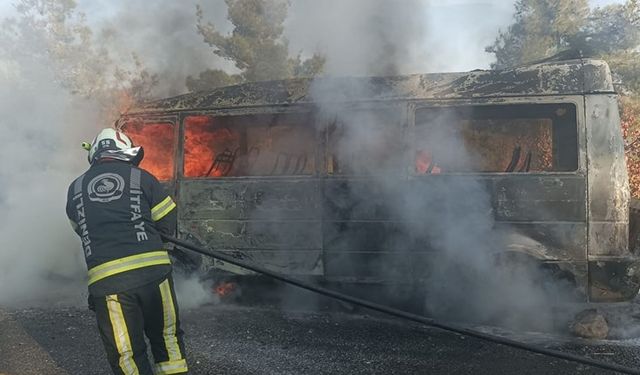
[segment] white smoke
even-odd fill
[[[394,113],[393,107],[379,104],[365,110],[346,106],[341,102],[365,97],[386,95],[365,80],[319,79],[312,84],[312,96],[324,118],[319,124],[330,127],[336,122],[346,125],[334,150],[338,160],[355,158],[349,162],[359,173],[371,176],[365,188],[360,187],[357,181],[345,182],[350,216],[368,220],[380,220],[380,217],[361,217],[361,212],[373,213],[372,200],[379,202],[375,212],[386,210],[392,221],[405,223],[399,233],[383,240],[391,253],[377,260],[351,259],[344,257],[341,267],[347,270],[363,269],[363,262],[370,262],[380,277],[394,279],[413,273],[424,280],[419,287],[423,292],[428,311],[436,317],[466,321],[500,323],[519,327],[552,328],[550,298],[542,290],[544,276],[528,265],[503,267],[497,261],[496,254],[505,248],[505,232],[496,230],[492,213],[491,194],[482,180],[473,176],[435,179],[413,185],[397,177],[402,171],[393,168],[403,168],[413,156],[405,153],[411,148],[397,137],[399,144],[394,146],[390,139],[409,130],[395,125],[402,116],[400,112]],[[489,65],[489,61],[468,40],[469,34],[453,32],[455,25],[446,24],[449,20],[426,16],[435,9],[424,2],[413,1],[399,2],[376,0],[335,4],[338,8],[330,10],[343,22],[331,22],[328,40],[338,40],[337,44],[327,49],[328,73],[366,76],[408,74],[418,69],[451,71],[460,66],[460,61]],[[435,117],[429,119],[429,149],[448,165],[470,166],[475,157],[466,154],[462,138],[451,125],[460,119]],[[343,248],[370,246],[365,238],[343,238]],[[376,131],[376,124],[392,128],[391,133]],[[380,294],[371,294],[369,298],[381,298]],[[422,250],[432,251],[427,255],[418,253]]]
[[[192,309],[206,304],[217,303],[219,302],[219,297],[212,291],[212,282],[203,281],[196,275],[187,275],[177,272],[174,275],[176,296],[178,300],[179,307],[182,309]]]
[[[79,9],[87,14],[88,19],[104,47],[116,54],[123,62],[130,61],[130,53],[135,53],[149,70],[159,76],[159,81],[153,92],[154,96],[159,97],[173,96],[186,92],[185,80],[188,75],[196,76],[204,70],[217,68],[229,70],[233,70],[233,64],[214,55],[213,51],[196,31],[196,3],[201,5],[206,19],[213,21],[222,33],[229,31],[232,26],[226,19],[226,6],[223,0],[205,1],[194,0],[178,1],[163,0],[159,1],[133,0],[99,0],[79,3]]]
[[[82,273],[83,262],[77,239],[71,229],[65,215],[66,190],[69,183],[83,168],[83,154],[79,151],[79,139],[91,137],[97,120],[91,113],[97,113],[92,103],[73,97],[64,89],[54,83],[54,76],[42,61],[31,61],[27,56],[2,56],[0,82],[0,137],[5,143],[0,149],[0,178],[2,189],[0,193],[0,205],[3,213],[0,219],[0,235],[3,245],[0,249],[0,305],[18,302],[33,303],[40,299],[55,300],[62,296],[71,296],[82,293]]]
[[[86,153],[80,147],[80,142],[92,139],[98,130],[112,123],[116,102],[104,88],[113,83],[114,90],[122,89],[125,82],[108,82],[117,78],[116,70],[135,68],[132,53],[152,72],[163,75],[154,91],[156,95],[176,94],[185,91],[184,80],[187,75],[198,73],[205,65],[207,50],[195,31],[195,5],[164,1],[158,2],[128,1],[124,2],[84,2],[66,18],[57,17],[54,21],[90,27],[91,31],[85,44],[80,39],[64,40],[61,44],[49,34],[47,13],[33,12],[34,18],[21,18],[20,13],[3,2],[1,9],[3,36],[0,42],[0,138],[5,144],[0,149],[0,207],[2,211],[0,222],[0,305],[63,303],[86,303],[86,271],[79,240],[70,227],[65,211],[67,186],[87,168]],[[83,10],[92,12],[86,24],[79,12]],[[40,3],[46,10],[49,5],[64,3],[46,0]],[[71,92],[80,88],[82,96]],[[106,16],[96,17],[104,9]],[[64,41],[74,44],[69,49]]]
[[[488,68],[494,57],[484,51],[484,47],[492,43],[501,28],[506,28],[513,18],[513,1],[489,0],[436,1],[412,0],[405,1],[373,0],[326,0],[321,2],[300,0],[293,2],[287,22],[285,32],[290,41],[291,50],[311,53],[318,49],[328,57],[326,73],[338,75],[364,75],[382,72],[386,74],[396,73],[403,74],[454,71],[464,71],[481,68]],[[380,61],[393,61],[395,69],[391,69]],[[489,17],[477,17],[484,13]]]

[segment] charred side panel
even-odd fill
[[[179,195],[182,206],[180,211],[179,230],[182,236],[194,236],[198,241],[218,250],[228,252],[237,258],[251,261],[276,271],[309,275],[320,275],[323,271],[321,251],[321,228],[318,204],[319,190],[317,181],[310,179],[288,180],[278,180],[266,179],[248,181],[240,179],[223,181],[207,180],[181,181]]]
[[[630,203],[629,224],[629,249],[632,254],[637,255],[640,253],[639,249],[640,247],[640,200],[632,198]]]
[[[206,237],[211,248],[245,251],[261,250],[268,251],[279,251],[293,249],[300,249],[307,250],[314,249],[314,244],[320,243],[319,234],[313,221],[268,221],[246,220],[184,220],[183,229],[187,229],[191,233]]]
[[[448,225],[454,226],[446,230],[465,232],[464,228],[456,227],[456,221],[446,223],[459,213],[447,211],[457,207],[456,200],[469,200],[462,207],[484,207],[483,202],[488,202],[487,223],[495,220],[493,237],[504,236],[505,250],[522,253],[570,273],[576,271],[571,280],[581,286],[586,284],[586,245],[587,239],[585,178],[578,176],[507,175],[496,177],[482,177],[470,175],[433,175],[426,177],[415,177],[406,181],[399,180],[393,189],[397,196],[390,196],[386,190],[371,181],[352,179],[327,179],[323,186],[324,220],[322,241],[325,254],[325,273],[328,278],[354,279],[386,281],[404,281],[424,279],[430,264],[434,261],[437,249],[431,244],[439,238],[437,231]],[[464,193],[457,197],[451,197],[452,186],[467,186],[455,190]]]
[[[541,176],[513,175],[493,178],[490,184],[495,215],[499,226],[514,232],[508,244],[509,250],[525,252],[541,260],[565,260],[586,261],[586,178],[579,176]]]
[[[375,221],[380,222],[391,221],[395,218],[393,214],[394,212],[392,205],[399,202],[402,197],[401,190],[401,186],[404,182],[398,177],[390,177],[388,179],[398,181],[394,184],[398,189],[399,194],[395,198],[399,200],[395,202],[390,200],[389,193],[378,183],[373,179],[328,179],[323,181],[323,193],[325,209],[323,211],[325,220],[338,222],[345,221],[353,222],[356,221]]]
[[[612,96],[587,96],[585,100],[587,111],[587,131],[589,172],[588,176],[589,202],[589,258],[589,293],[591,301],[620,301],[629,299],[637,293],[640,282],[638,256],[629,250],[629,205],[630,195],[624,155],[624,145],[620,128],[620,122],[616,98]]]
[[[411,190],[426,193],[442,191],[437,186],[456,186],[463,184],[478,186],[470,194],[459,199],[480,199],[483,192],[487,194],[486,199],[491,201],[491,219],[495,221],[495,228],[500,234],[505,236],[507,248],[505,250],[526,253],[540,260],[553,261],[565,260],[586,261],[586,216],[585,177],[569,176],[511,174],[492,177],[434,175],[410,181]],[[432,206],[437,208],[439,199],[434,195]]]
[[[406,226],[397,215],[402,194],[403,180],[397,177],[390,177],[398,182],[394,189],[398,191],[398,196],[392,198],[385,188],[371,179],[327,179],[323,181],[322,193],[323,199],[323,234],[322,238],[325,260],[325,276],[330,280],[373,282],[402,282],[412,279],[412,269],[417,260],[417,254],[410,245],[411,240],[406,230]]]
[[[587,247],[586,178],[582,176],[540,175],[512,175],[493,178],[490,184],[497,229],[506,233],[506,251],[525,254],[542,262],[542,269],[555,280],[575,285],[578,299],[584,299],[586,295],[587,275],[586,251]]]
[[[525,254],[542,262],[542,268],[557,281],[565,282],[575,286],[578,298],[584,299],[586,295],[587,275],[587,261],[586,257],[587,241],[586,188],[586,178],[581,176],[539,176],[514,175],[493,178],[489,185],[491,186],[493,206],[496,218],[496,229],[506,233],[506,251]]]
[[[205,220],[209,219],[220,220],[276,220],[280,219],[295,220],[317,220],[318,208],[317,202],[319,190],[317,180],[305,179],[292,180],[286,179],[238,179],[236,180],[185,180],[181,182],[180,198],[182,203],[181,218]]]
[[[379,221],[357,220],[350,221],[344,220],[326,220],[323,230],[323,241],[324,247],[327,252],[337,252],[364,251],[373,253],[377,253],[395,251],[408,251],[418,247],[416,241],[412,241],[408,238],[408,234],[405,223],[397,221]],[[330,197],[325,199],[330,202]]]
[[[492,179],[491,190],[495,194],[494,201],[494,207],[496,211],[496,221],[543,221],[586,222],[586,216],[585,177],[579,177],[543,176],[512,175]]]
[[[496,229],[509,233],[506,250],[527,254],[542,261],[567,261],[586,262],[587,226],[586,222],[551,222],[496,222]]]
[[[600,256],[620,256],[629,254],[628,243],[628,226],[630,193],[624,155],[624,145],[620,128],[620,123],[616,99],[612,96],[587,96],[586,100],[587,116],[587,133],[589,172],[588,176],[590,201],[589,212],[590,219],[589,234],[589,252],[590,258]]]

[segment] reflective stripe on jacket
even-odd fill
[[[143,253],[121,258],[101,264],[88,270],[89,278],[89,285],[110,276],[121,273],[145,267],[159,265],[167,265],[171,264],[167,251],[162,250],[160,251],[156,251]]]

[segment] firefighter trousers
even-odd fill
[[[186,374],[188,370],[186,361],[178,310],[172,278],[169,276],[162,280],[120,293],[99,297],[92,297],[99,329],[109,363],[115,375]],[[152,366],[148,361],[145,334],[149,341],[155,364]]]

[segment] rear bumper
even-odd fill
[[[637,295],[640,288],[640,259],[633,258],[606,260],[588,261],[588,293],[590,302],[619,302],[631,300]]]

